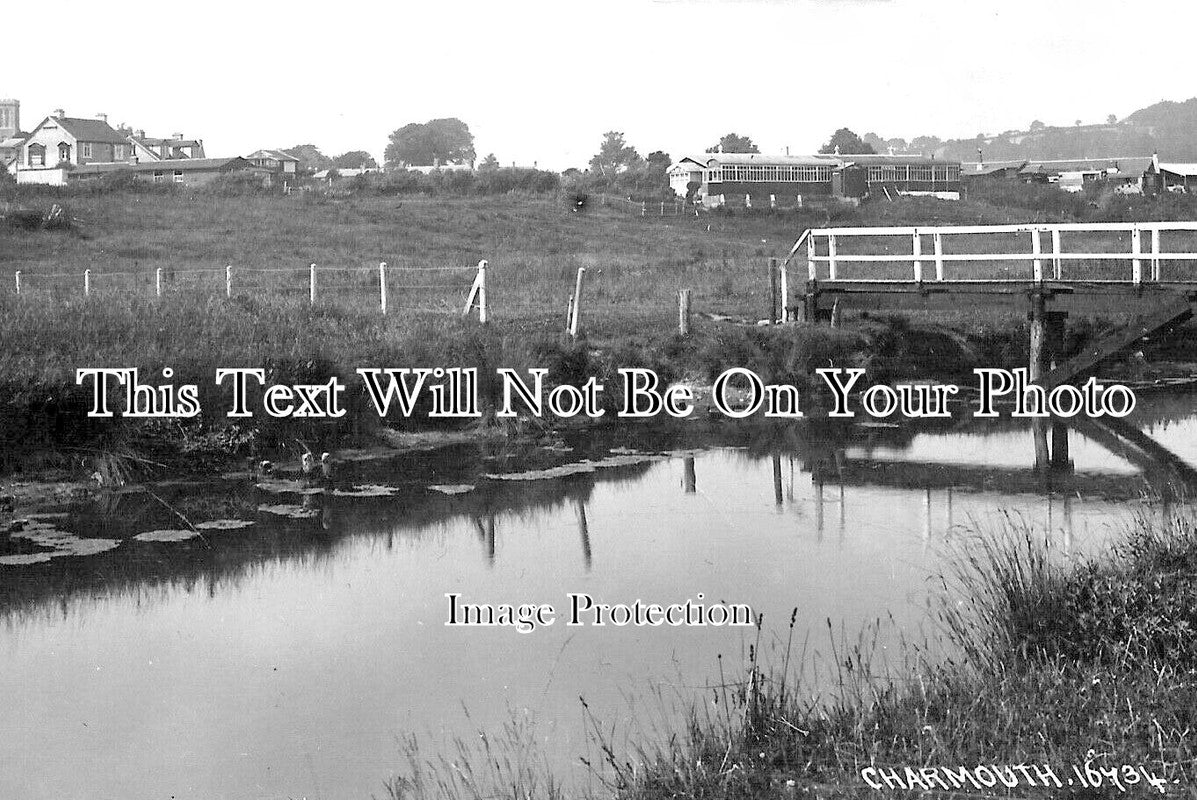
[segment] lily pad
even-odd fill
[[[199,536],[199,532],[194,530],[178,529],[166,529],[142,532],[132,537],[138,541],[147,542],[156,542],[160,543],[181,541]]]
[[[437,491],[447,495],[455,495],[467,493],[474,490],[476,486],[469,484],[455,484],[453,485],[431,485],[427,488],[431,490]]]

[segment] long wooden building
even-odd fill
[[[755,207],[793,207],[814,199],[838,199],[853,201],[872,196],[926,195],[947,199],[960,199],[961,163],[915,155],[838,154],[786,155],[714,153],[701,158],[702,171],[694,170],[696,158],[685,159],[695,178],[701,177],[696,189],[690,181],[694,198],[708,207],[727,205]],[[674,166],[680,173],[682,164]]]

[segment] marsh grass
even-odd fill
[[[1167,796],[1193,796],[1197,769],[1197,645],[1192,634],[1197,617],[1197,522],[1183,515],[1164,524],[1138,519],[1108,551],[1072,559],[1053,549],[1041,532],[1010,515],[994,526],[959,537],[952,565],[931,608],[937,635],[882,649],[894,621],[880,618],[853,635],[829,622],[821,635],[795,631],[796,612],[787,631],[771,636],[762,625],[736,668],[719,659],[712,685],[679,713],[660,714],[668,722],[629,742],[583,700],[593,756],[583,759],[595,782],[586,791],[550,782],[544,773],[519,785],[508,781],[474,797],[610,796],[640,800],[664,798],[753,798],[804,794],[822,797],[878,796],[860,777],[862,768],[1047,764],[1063,775],[1070,765],[1142,766],[1168,782]],[[439,786],[445,778],[427,760],[411,780]],[[1019,786],[1019,797],[1056,796],[1062,791]],[[1125,796],[1108,784],[1082,796]]]

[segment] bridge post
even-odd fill
[[[1141,230],[1136,226],[1131,232],[1131,236],[1132,252],[1134,256],[1132,260],[1132,265],[1133,283],[1137,286],[1141,284],[1142,280],[1142,261],[1139,256],[1142,254]]]
[[[814,323],[818,321],[818,282],[815,278],[807,281],[806,288],[806,292],[803,299],[803,321],[809,323]]]
[[[1059,228],[1053,228],[1051,232],[1052,236],[1053,276],[1053,280],[1061,280],[1062,276],[1062,268],[1060,255],[1061,253],[1061,234]]]
[[[829,279],[833,280],[837,280],[836,245],[836,237],[834,233],[828,234],[828,253]]]
[[[1031,229],[1032,252],[1035,257],[1033,260],[1033,267],[1034,281],[1037,283],[1042,283],[1043,277],[1042,261],[1039,257],[1042,251],[1040,232],[1038,229]]]
[[[1160,261],[1159,257],[1160,247],[1160,229],[1156,227],[1151,230],[1151,280],[1156,281],[1160,281]]]
[[[921,236],[916,228],[912,236],[912,252],[913,258],[914,280],[917,284],[922,282],[922,263],[920,258],[921,254]]]
[[[768,313],[767,318],[769,325],[776,324],[777,318],[779,279],[777,264],[777,259],[771,257],[768,261],[768,269],[770,285],[770,296]]]
[[[937,281],[944,281],[944,270],[942,240],[942,233],[936,232],[933,236],[933,243],[935,260],[936,278]]]
[[[1030,383],[1039,383],[1048,367],[1047,328],[1044,291],[1037,287],[1030,293],[1031,309],[1030,318],[1028,375]],[[1035,451],[1035,470],[1043,470],[1048,466],[1050,459],[1046,426],[1042,418],[1033,418],[1032,423]]]

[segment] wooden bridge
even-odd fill
[[[1082,377],[1107,359],[1143,338],[1192,317],[1197,301],[1197,222],[1143,222],[1133,223],[1035,224],[970,226],[821,228],[806,230],[781,265],[781,283],[786,285],[786,268],[805,248],[807,282],[799,304],[786,303],[785,318],[835,322],[844,310],[949,311],[968,313],[995,308],[1025,309],[1032,325],[1028,367],[1031,379],[1049,388]],[[1061,349],[1063,321],[1070,314],[1129,316],[1133,321],[1066,362],[1053,363]]]

